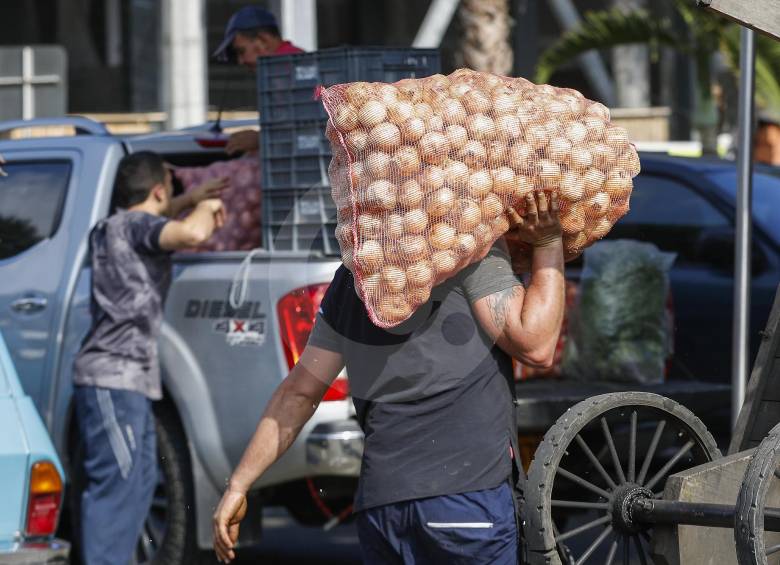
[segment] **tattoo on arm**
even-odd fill
[[[493,322],[495,326],[499,331],[503,331],[513,302],[519,291],[523,287],[515,286],[493,294],[487,297],[487,303],[491,316]]]

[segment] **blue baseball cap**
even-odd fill
[[[262,8],[255,6],[245,6],[233,14],[229,20],[226,28],[224,38],[212,56],[221,61],[229,61],[232,57],[232,43],[238,31],[267,27],[278,27],[277,21],[274,15],[270,12]]]

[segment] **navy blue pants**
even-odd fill
[[[466,493],[406,501],[368,509],[357,513],[356,520],[359,539],[365,563],[369,565],[382,564],[446,564],[450,565],[465,564],[517,565],[519,554],[517,525],[512,490],[508,482],[496,488]]]
[[[157,478],[156,437],[151,402],[146,396],[136,392],[78,385],[74,390],[75,406],[83,449],[83,468],[85,484],[81,496],[81,515],[80,534],[84,565],[125,565],[130,561],[141,533],[144,521],[150,508]]]

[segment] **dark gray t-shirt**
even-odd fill
[[[343,266],[338,270],[324,298],[309,344],[343,354],[359,423],[365,434],[365,447],[355,506],[356,511],[399,501],[492,488],[507,480],[512,473],[510,447],[515,428],[510,358],[491,341],[475,319],[470,306],[482,297],[523,284],[512,271],[508,254],[494,247],[488,256],[434,289],[429,303],[421,307],[408,321],[387,331],[377,327],[369,319],[364,306],[355,293],[353,275]]]
[[[91,292],[92,325],[83,343],[74,365],[74,384],[136,391],[154,400],[162,398],[162,392],[159,369],[157,340],[163,313],[163,305],[171,280],[171,253],[161,249],[159,243],[160,234],[168,218],[137,211],[122,211],[99,222],[90,234]]]

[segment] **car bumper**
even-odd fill
[[[358,476],[360,472],[360,468],[364,444],[364,435],[356,421],[349,420],[320,423],[313,428],[306,439],[306,461],[309,469],[313,475]]]
[[[0,563],[7,565],[54,565],[67,564],[71,545],[67,542],[59,539],[54,539],[43,542],[14,542],[7,545],[0,543]]]

